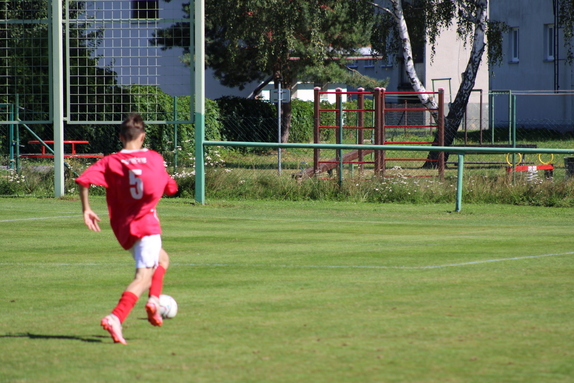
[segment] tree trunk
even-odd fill
[[[390,0],[393,6],[393,10],[389,11],[394,17],[397,23],[398,30],[401,41],[405,70],[414,91],[419,92],[426,92],[426,89],[418,77],[415,68],[410,37],[402,6],[402,0]],[[435,99],[428,94],[419,94],[418,97],[420,102],[428,109],[436,109],[438,105]],[[434,112],[432,117],[436,120],[438,117],[438,113]]]
[[[485,40],[488,3],[487,0],[478,0],[479,7],[474,20],[475,28],[473,36],[473,41],[471,53],[465,70],[462,76],[462,81],[455,98],[450,106],[448,114],[445,118],[445,132],[444,145],[448,146],[452,145],[465,113],[470,96],[475,84],[476,79],[486,44]],[[427,161],[422,168],[435,168],[437,165],[437,161]],[[439,152],[430,152],[427,158],[431,160],[437,160]],[[445,153],[445,162],[448,158],[448,153]],[[438,139],[436,136],[434,142],[438,144]]]
[[[292,118],[292,105],[289,99],[289,102],[281,104],[281,143],[288,143],[289,139],[291,122]],[[275,89],[278,89],[278,85],[281,81],[281,86],[283,90],[291,90],[295,84],[291,80],[290,76],[286,73],[283,73],[281,69],[281,63],[278,61],[275,65],[273,78],[275,83]],[[281,98],[280,96],[278,102],[281,102]]]
[[[290,101],[287,103],[283,103],[281,107],[281,142],[286,144],[289,140],[290,130],[292,118],[292,105]]]
[[[477,5],[476,14],[466,16],[471,18],[475,26],[471,53],[465,71],[462,75],[462,81],[454,101],[450,104],[449,112],[445,120],[445,146],[452,145],[466,109],[470,95],[473,89],[486,44],[485,40],[488,0],[475,0]],[[386,9],[396,20],[402,47],[405,69],[411,85],[416,92],[427,92],[416,73],[413,59],[411,43],[402,7],[402,0],[391,0],[393,10]],[[427,108],[435,110],[438,106],[436,100],[427,94],[418,94],[419,101]],[[437,168],[437,161],[426,161],[422,168]],[[438,159],[439,152],[429,152],[427,159],[434,160]],[[431,113],[436,122],[438,113]],[[438,138],[435,134],[434,142],[438,144]],[[445,153],[445,161],[449,154]]]
[[[266,86],[273,80],[273,76],[269,76],[269,77],[258,85],[247,98],[250,99],[256,99],[261,93],[262,89]]]

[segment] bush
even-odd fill
[[[294,99],[291,101],[292,107],[292,117],[290,131],[289,142],[300,143],[308,143],[313,141],[314,121],[314,103],[311,101],[303,101],[298,99]]]
[[[181,159],[183,163],[194,156],[195,148],[195,124],[177,124],[177,147],[175,141],[175,124],[148,123],[152,121],[194,121],[195,112],[192,108],[191,97],[187,96],[179,97],[173,97],[163,92],[159,87],[134,85],[122,88],[124,97],[128,99],[128,108],[122,115],[118,115],[118,123],[130,112],[139,112],[147,123],[146,146],[162,153],[168,162],[173,161],[176,150],[184,155]],[[68,139],[75,139],[90,140],[90,152],[109,154],[120,150],[122,146],[118,138],[118,129],[117,125],[71,126],[66,127],[66,134]],[[206,99],[205,124],[205,135],[207,140],[219,140],[221,127],[220,116],[217,104],[213,101]]]
[[[250,142],[277,142],[277,120],[276,109],[272,104],[260,100],[256,100],[237,97],[226,96],[219,99],[215,100],[219,108],[221,127],[220,132],[222,139],[229,141]],[[241,148],[240,150],[244,152],[249,151],[259,151],[262,149],[252,148]]]

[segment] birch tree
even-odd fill
[[[390,50],[401,51],[407,76],[414,91],[419,92],[427,91],[416,73],[410,31],[415,30],[431,47],[431,58],[436,54],[436,42],[440,33],[454,25],[458,36],[465,41],[470,50],[466,67],[463,73],[460,86],[445,118],[445,146],[452,144],[462,120],[485,52],[488,48],[489,60],[494,63],[502,59],[501,34],[505,28],[503,24],[488,20],[488,0],[386,0],[380,4],[372,4],[380,11],[375,40],[372,42],[375,49],[385,55]],[[419,94],[419,100],[426,108],[437,109],[437,100],[429,94]],[[424,167],[435,167],[437,162],[425,162]],[[431,152],[428,159],[436,159],[438,152]],[[487,49],[487,35],[489,35],[489,45]],[[436,114],[432,117],[437,118]]]

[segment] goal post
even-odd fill
[[[51,9],[51,55],[52,59],[51,68],[51,95],[52,101],[51,118],[53,122],[54,158],[54,193],[55,197],[61,197],[65,195],[64,156],[64,91],[63,48],[63,43],[62,39],[63,33],[63,10],[62,1],[58,0],[52,0]]]

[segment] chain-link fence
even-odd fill
[[[128,112],[140,112],[148,124],[148,145],[164,154],[170,171],[183,175],[193,174],[195,164],[193,114],[188,49],[180,46],[169,49],[157,41],[157,31],[168,30],[174,40],[190,41],[191,25],[177,2],[97,0],[90,1],[64,0],[64,56],[60,61],[64,70],[65,140],[80,142],[72,149],[81,154],[107,154],[119,149],[116,126]],[[51,110],[54,62],[51,53],[50,0],[0,0],[0,124],[0,165],[12,168],[17,160],[25,164],[50,164],[49,149],[44,157],[30,156],[42,152],[42,143],[53,139]],[[531,148],[572,148],[574,96],[566,93],[554,95],[507,91],[480,96],[474,91],[472,106],[463,121],[453,145],[482,146],[521,146]],[[283,119],[277,115],[277,105],[262,101],[223,97],[206,102],[206,140],[256,142],[278,142],[281,137],[295,143],[314,142],[314,103],[295,100],[282,106]],[[248,147],[209,148],[205,160],[212,187],[223,177],[231,177],[238,185],[249,180],[280,176],[285,179],[302,180],[301,172],[313,167],[313,149],[286,149],[282,150]],[[385,117],[389,126],[385,134],[385,142],[432,142],[434,137],[433,129],[405,127],[429,123],[417,110],[421,105],[414,99],[388,100],[390,108],[403,110],[388,111]],[[527,165],[554,164],[556,178],[565,177],[564,158],[550,155],[509,156],[504,154],[469,154],[466,159],[468,171],[474,174],[505,174],[510,165]],[[426,153],[390,152],[386,153],[386,176],[438,177],[437,170],[422,168]],[[342,143],[374,143],[373,113],[364,112],[362,129],[344,129]],[[357,182],[369,178],[373,153],[366,153],[362,164],[346,163],[343,167],[343,179]],[[337,143],[336,129],[325,129],[320,136],[320,143]],[[358,126],[358,113],[351,111],[343,114],[346,126]],[[447,162],[446,176],[456,175],[456,164],[452,157]],[[337,126],[334,115],[324,115],[320,125]],[[338,168],[317,175],[317,177],[336,180]],[[337,157],[336,150],[324,150],[320,155],[327,161]],[[344,107],[350,109],[356,108],[356,100],[349,99]],[[367,99],[365,109],[372,108],[372,100]],[[335,108],[324,101],[323,108]],[[64,149],[70,154],[71,144]],[[517,97],[514,105],[511,96]]]
[[[455,146],[501,147],[564,149],[574,148],[574,133],[573,120],[566,120],[540,110],[540,119],[521,118],[521,114],[508,109],[494,117],[489,112],[488,98],[484,97],[483,112],[469,113],[463,120],[453,144]],[[259,148],[250,150],[242,147],[227,152],[228,163],[224,165],[221,161],[218,166],[225,166],[229,170],[241,174],[241,179],[249,179],[262,174],[276,174],[281,171],[296,178],[306,169],[312,167],[313,155],[312,150],[304,149],[267,150]],[[524,170],[524,166],[542,178],[552,175],[557,179],[563,179],[566,175],[564,155],[542,154],[472,153],[466,155],[465,163],[468,174],[506,176],[510,168],[518,165],[518,177],[533,176]],[[417,110],[422,106],[415,100],[394,100],[385,107],[404,110],[386,112],[386,123],[394,127],[386,129],[386,142],[390,144],[404,142],[425,144],[435,139],[432,129],[424,128],[411,129],[406,126],[420,124],[425,120]],[[278,134],[276,110],[270,105],[265,118],[259,120],[248,117],[253,109],[246,106],[237,107],[230,118],[228,128],[235,132],[235,136],[222,135],[225,140],[277,142]],[[424,169],[421,161],[428,155],[423,152],[389,152],[386,156],[386,175],[437,177],[436,171]],[[295,101],[290,110],[293,116],[290,127],[289,142],[313,143],[311,123],[314,117],[311,103]],[[343,142],[351,144],[374,142],[372,131],[365,128],[360,136],[358,130],[346,129]],[[344,167],[344,178],[350,180],[362,180],[370,173],[364,171],[369,165],[360,166],[355,163],[346,163]],[[446,175],[456,177],[457,157],[452,154],[448,157]],[[321,143],[335,143],[335,128],[321,133]],[[347,112],[344,117],[346,125],[356,125],[357,112]],[[337,151],[322,151],[322,159],[334,160]],[[336,179],[336,169],[316,176],[326,179]],[[373,114],[365,112],[365,126],[372,126]],[[568,94],[559,95],[562,104],[574,96]],[[498,102],[494,106],[499,111],[509,107]],[[351,99],[344,107],[350,109],[357,108]],[[522,109],[519,97],[517,104],[518,112]],[[320,123],[326,125],[337,125],[332,121]],[[539,105],[543,105],[544,96],[540,95]],[[530,95],[529,99],[536,102],[536,95]],[[323,108],[336,108],[324,103]],[[552,165],[554,169],[548,171],[548,165]],[[373,159],[366,157],[366,163]],[[410,112],[409,107],[416,111]]]
[[[53,134],[51,109],[54,69],[64,72],[64,140],[77,142],[72,146],[66,143],[65,150],[69,155],[72,149],[81,154],[107,154],[120,149],[116,126],[129,112],[140,112],[149,125],[148,134],[151,147],[166,154],[172,161],[177,159],[175,148],[179,145],[189,151],[192,128],[191,70],[187,63],[189,49],[178,47],[164,50],[154,39],[159,30],[169,29],[173,39],[191,39],[191,26],[180,5],[161,1],[63,0],[63,57],[55,61],[51,49],[53,44],[51,7],[54,0],[0,0],[0,30],[2,42],[0,49],[0,149],[2,156],[1,165],[13,167],[20,161],[48,161]],[[35,156],[42,151],[47,152],[46,156]]]

